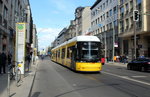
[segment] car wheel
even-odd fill
[[[141,67],[141,71],[145,71],[145,67]]]
[[[131,70],[131,66],[129,65],[127,65],[127,70]]]

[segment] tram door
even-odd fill
[[[75,65],[76,61],[75,63],[76,59],[76,51],[75,46],[72,46],[71,49],[72,50],[71,57],[71,68],[75,70],[76,68],[76,63]]]

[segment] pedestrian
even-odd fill
[[[141,55],[140,58],[145,58],[145,56],[143,55]]]
[[[11,65],[12,59],[12,55],[9,51],[8,56],[8,65]]]
[[[126,63],[127,59],[127,57],[125,56],[123,56],[124,65]]]
[[[6,73],[6,69],[5,66],[6,68],[6,63],[7,59],[6,54],[4,52],[1,54],[1,58],[2,62],[1,60],[2,67],[1,67],[3,71],[3,73]]]
[[[30,63],[31,59],[31,55],[29,53],[26,58],[27,58],[27,66],[29,72]]]

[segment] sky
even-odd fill
[[[70,22],[70,20],[74,20],[75,16],[74,13],[76,8],[80,6],[84,7],[87,6],[92,6],[96,0],[30,0],[30,3],[33,20],[33,23],[36,24],[37,32],[38,34],[39,50],[45,49],[47,47],[51,45],[51,44],[57,36],[60,31],[65,27],[69,26]]]

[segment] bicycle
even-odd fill
[[[23,62],[18,62],[14,61],[14,62],[18,64],[16,65],[10,65],[9,68],[9,76],[10,80],[14,80],[12,79],[16,80],[16,84],[18,87],[18,84],[21,80],[21,70],[18,68],[22,66],[22,64],[21,63]]]

